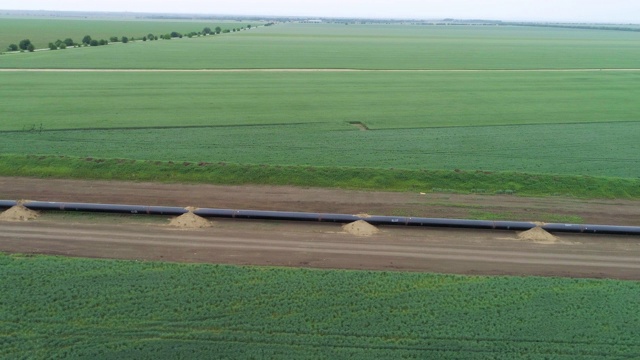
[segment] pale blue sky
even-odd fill
[[[0,0],[0,9],[50,10],[109,11],[180,13],[255,15],[287,15],[337,17],[415,18],[433,19],[444,18],[519,20],[577,21],[640,23],[640,0],[454,0],[334,0],[312,1],[284,0],[184,0],[168,2],[153,0],[125,0],[91,1],[46,0],[32,1]]]

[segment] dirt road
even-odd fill
[[[357,237],[343,232],[337,224],[239,221],[226,220],[216,221],[213,228],[194,230],[180,230],[158,224],[91,224],[84,222],[63,222],[44,219],[26,223],[0,222],[0,251],[105,258],[263,265],[327,268],[421,271],[464,274],[494,274],[560,276],[602,278],[640,279],[640,239],[636,237],[564,236],[555,244],[542,244],[517,240],[514,232],[441,230],[435,229],[386,227],[377,235],[370,237]]]
[[[165,225],[169,219],[147,218],[46,214],[37,221],[24,223],[0,222],[0,251],[127,259],[356,269],[423,271],[464,274],[498,274],[640,279],[640,237],[562,235],[557,243],[543,244],[517,240],[516,232],[472,231],[393,227],[383,227],[381,233],[370,237],[358,237],[344,233],[339,225],[335,224],[217,220],[214,227],[201,230],[178,230]],[[524,198],[509,196],[495,196],[397,193],[290,187],[197,185],[41,179],[0,177],[0,199],[107,203],[326,212],[463,218],[476,211],[507,214],[514,220],[536,220],[536,216],[547,213],[581,216],[588,222],[604,224],[638,225],[640,202],[624,200],[586,200],[555,198]]]
[[[460,218],[480,217],[493,220],[509,220],[559,222],[565,218],[580,217],[585,223],[640,226],[640,201],[620,200],[587,200],[555,197],[533,198],[505,196],[403,193],[290,187],[286,186],[232,186],[169,184],[137,182],[71,180],[0,177],[0,199],[11,200],[27,199],[45,201],[115,203],[141,205],[192,206],[196,207],[341,213],[352,214],[366,213],[375,215]]]

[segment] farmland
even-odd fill
[[[517,27],[450,27],[395,25],[282,24],[222,36],[164,41],[0,56],[0,68],[65,68],[71,71],[40,72],[18,71],[0,72],[4,86],[0,89],[0,151],[13,166],[5,175],[57,176],[72,173],[84,158],[219,164],[282,169],[278,176],[264,177],[240,174],[226,182],[280,184],[302,168],[335,173],[334,186],[358,187],[350,174],[375,172],[378,188],[394,190],[437,189],[466,192],[479,189],[491,193],[505,191],[531,195],[562,195],[594,197],[635,197],[640,166],[637,156],[640,146],[633,135],[638,133],[640,106],[636,99],[640,97],[638,33],[627,32]],[[218,169],[204,177],[170,176],[147,173],[141,167],[131,175],[146,179],[214,182]],[[64,156],[68,166],[42,167],[24,155]],[[596,177],[595,184],[612,183],[609,191],[597,186],[571,190],[581,177]],[[91,177],[111,178],[123,172],[104,163]],[[488,176],[487,183],[469,175],[468,181],[451,185],[450,178],[479,171]],[[517,179],[540,177],[550,186],[536,187]],[[405,184],[394,183],[395,171],[407,171]],[[430,172],[430,182],[418,181],[418,171]],[[105,72],[99,69],[138,69],[142,71]],[[324,69],[360,69],[365,71],[314,71]],[[331,180],[306,184],[331,186]],[[160,72],[156,69],[195,70]]]
[[[115,358],[159,355],[201,357],[214,353],[220,357],[316,358],[320,349],[325,356],[358,358],[389,357],[461,359],[488,358],[634,358],[640,356],[640,344],[636,335],[640,320],[636,310],[638,283],[607,280],[462,276],[377,272],[334,271],[74,259],[40,256],[0,255],[0,289],[3,294],[0,310],[0,357],[16,357],[27,353],[34,357],[72,357],[109,356]]]
[[[121,46],[102,47],[82,49],[80,53],[73,51],[41,52],[0,57],[0,68],[93,68],[126,69],[203,69],[302,68],[397,69],[563,69],[640,68],[640,33],[546,28],[507,27],[376,25],[328,25],[280,24],[275,26],[221,36],[153,42],[137,42]],[[190,31],[200,31],[205,24],[186,24]],[[104,32],[113,35],[109,29]]]

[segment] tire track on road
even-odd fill
[[[182,233],[166,234],[151,232],[143,230],[141,232],[100,230],[90,231],[85,230],[59,229],[16,227],[0,225],[0,247],[5,240],[29,242],[46,247],[47,243],[56,242],[67,244],[105,243],[116,246],[139,245],[154,247],[171,247],[244,251],[265,251],[287,253],[324,254],[347,255],[356,257],[409,258],[429,260],[436,260],[484,262],[499,264],[551,265],[555,266],[630,269],[640,269],[640,259],[636,257],[617,255],[593,255],[577,253],[563,254],[550,252],[550,247],[546,251],[534,252],[504,251],[496,248],[488,250],[470,246],[466,249],[460,248],[424,245],[424,246],[344,242],[322,239],[315,241],[276,240],[265,238],[219,236],[205,231],[200,235]]]

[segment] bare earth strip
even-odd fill
[[[137,224],[106,225],[37,221],[26,223],[0,223],[0,251],[119,259],[222,263],[246,265],[294,266],[299,267],[384,270],[422,271],[465,274],[566,276],[600,278],[640,279],[640,239],[627,237],[591,237],[565,236],[558,244],[539,244],[515,240],[515,233],[490,231],[482,232],[426,229],[383,228],[381,233],[369,238],[360,238],[340,232],[340,225],[330,224],[267,223],[250,221],[217,221],[213,228],[194,230],[176,230],[166,226]]]
[[[585,223],[638,226],[640,219],[640,200],[612,200],[596,199],[592,200],[556,197],[533,198],[503,195],[468,195],[433,193],[424,194],[416,193],[344,190],[336,189],[304,188],[289,186],[229,186],[198,184],[170,184],[143,182],[72,180],[58,179],[44,179],[17,177],[0,177],[0,199],[11,200],[26,199],[44,201],[104,203],[169,206],[292,211],[382,215],[457,218],[467,218],[478,213],[495,214],[509,220],[542,221],[550,215],[570,217],[580,216]]]
[[[498,73],[515,73],[538,72],[638,72],[640,69],[635,69],[631,68],[625,69],[608,68],[600,69],[332,69],[328,68],[324,69],[308,69],[304,68],[274,69],[42,69],[0,68],[0,72],[90,72],[105,72],[128,73],[134,72],[145,73],[149,72],[153,73],[157,72],[200,73],[204,72],[221,73],[256,72],[315,72],[387,72],[410,73],[420,72],[431,73],[477,73],[481,72]]]

